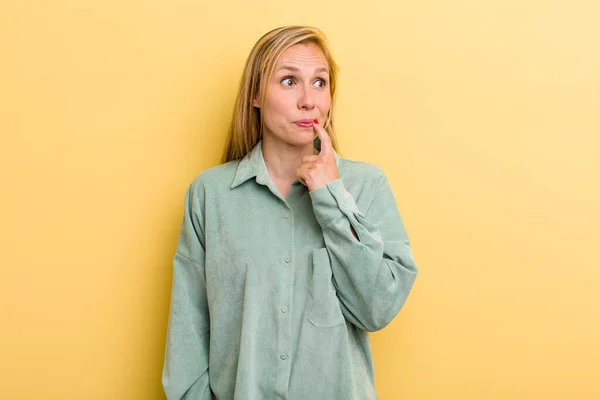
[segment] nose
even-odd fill
[[[298,100],[298,108],[308,110],[310,110],[314,108],[314,101],[311,95],[310,90],[310,86],[309,88],[305,88],[301,90],[300,98]]]

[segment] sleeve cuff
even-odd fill
[[[314,212],[317,220],[322,227],[334,219],[357,212],[358,208],[353,197],[345,188],[341,179],[337,179],[322,187],[310,192]]]

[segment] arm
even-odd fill
[[[375,331],[383,328],[395,317],[407,299],[417,274],[417,268],[413,259],[408,237],[398,211],[392,191],[385,175],[381,175],[373,200],[363,215],[358,208],[352,196],[344,187],[342,181],[338,179],[310,193],[316,218],[321,226],[330,258],[334,284],[340,301],[340,306],[345,318],[360,328],[369,331]]]
[[[206,294],[204,267],[204,242],[203,219],[195,210],[203,210],[198,206],[201,200],[192,185],[188,190],[185,197],[185,210],[173,266],[173,276],[170,309],[162,381],[166,396],[170,400],[180,399],[211,400],[211,393],[208,376],[209,334],[209,318]]]

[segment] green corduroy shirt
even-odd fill
[[[260,141],[246,157],[203,171],[191,184],[185,195],[183,220],[174,260],[170,310],[162,382],[168,399],[228,400],[232,399],[349,400],[377,399],[368,332],[384,328],[397,314],[407,299],[418,272],[390,184],[382,170],[372,164],[344,159],[335,154],[340,178],[311,192],[296,179],[285,199],[269,176]],[[359,238],[352,234],[351,225]]]

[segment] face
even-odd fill
[[[322,126],[331,105],[331,99],[329,81],[328,63],[320,47],[313,43],[294,45],[282,53],[276,65],[271,78],[267,84],[266,97],[262,105],[256,99],[253,104],[260,109],[264,122],[263,136],[295,146],[304,146],[311,145],[316,134],[312,126],[312,120],[317,119]]]

